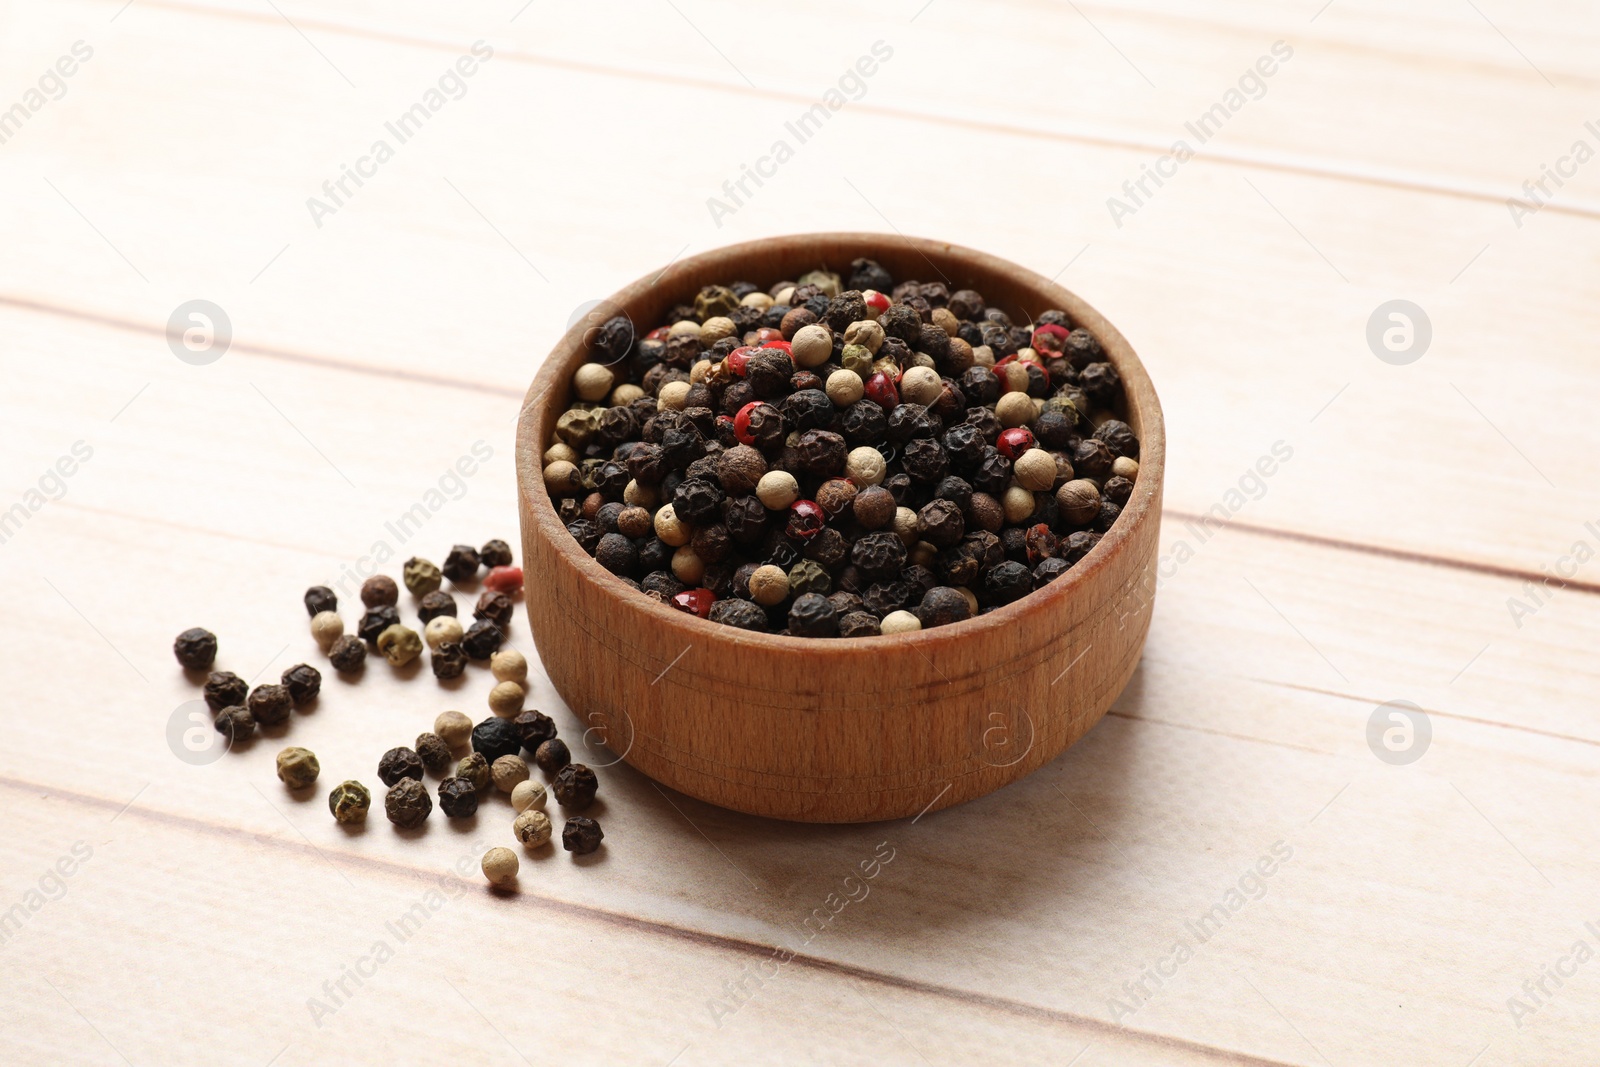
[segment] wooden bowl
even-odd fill
[[[555,688],[596,739],[651,778],[691,796],[745,813],[811,822],[857,822],[914,816],[987,794],[1050,761],[1097,722],[1130,679],[1143,649],[1155,584],[1164,456],[1163,418],[1152,383],[1128,342],[1097,312],[1073,294],[1029,270],[989,255],[940,242],[868,233],[824,233],[773,238],[722,248],[687,259],[621,290],[603,307],[626,314],[644,331],[705,285],[745,278],[763,286],[821,267],[841,271],[856,257],[874,257],[898,280],[943,278],[953,290],[970,287],[1023,323],[1047,308],[1061,308],[1098,338],[1124,382],[1128,421],[1141,440],[1141,465],[1132,497],[1109,533],[1068,574],[1013,604],[969,621],[906,635],[821,641],[754,633],[705,621],[651,601],[603,569],[566,531],[543,484],[541,458],[567,402],[571,375],[587,356],[582,321],[567,331],[543,365],[529,391],[519,422],[516,456],[529,618],[539,654]]]

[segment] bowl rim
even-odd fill
[[[1132,495],[1110,531],[1065,575],[993,611],[952,624],[899,634],[824,640],[746,630],[700,618],[647,598],[602,566],[580,546],[561,522],[543,480],[543,455],[554,426],[554,401],[588,354],[582,340],[589,326],[581,319],[570,326],[542,362],[524,398],[518,417],[515,451],[518,495],[555,550],[597,587],[689,639],[711,639],[788,654],[817,653],[877,655],[906,645],[925,653],[949,642],[981,639],[1013,626],[1024,615],[1057,607],[1113,559],[1145,521],[1158,520],[1165,455],[1164,421],[1160,402],[1145,367],[1126,338],[1102,314],[1070,290],[1017,263],[961,245],[900,234],[825,231],[772,236],[713,248],[641,277],[599,303],[622,308],[706,266],[771,253],[775,245],[796,241],[854,245],[867,257],[891,243],[905,245],[933,263],[933,254],[963,262],[972,274],[1007,277],[1010,285],[1036,289],[1044,299],[1043,307],[1066,310],[1074,324],[1090,329],[1122,379],[1128,413],[1137,411],[1141,451],[1139,472]]]

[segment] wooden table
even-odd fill
[[[0,8],[0,189],[7,207],[0,284],[4,363],[0,574],[10,604],[0,774],[0,1060],[15,1064],[716,1063],[1591,1064],[1600,1020],[1597,671],[1600,523],[1594,242],[1600,205],[1593,4],[1364,1],[1084,4],[820,3],[774,11],[710,0],[593,9],[580,5],[269,0],[65,0]],[[357,684],[339,680],[285,733],[208,763],[177,758],[194,689],[171,659],[172,635],[193,624],[222,635],[220,665],[254,679],[318,657],[298,597],[307,584],[338,581],[374,552],[441,557],[452,542],[516,537],[511,422],[538,362],[578,308],[677,256],[739,239],[820,228],[930,235],[985,249],[1060,278],[1120,324],[1161,389],[1171,437],[1165,575],[1142,668],[1105,722],[1057,762],[996,796],[911,822],[853,827],[783,825],[740,817],[661,790],[623,765],[602,768],[606,849],[589,860],[527,856],[516,895],[491,895],[474,869],[484,846],[511,843],[507,803],[404,839],[379,817],[352,834],[273,777],[280,744],[314,747],[327,784],[358,776],[452,705],[482,715],[484,673],[453,690],[373,664]],[[214,363],[185,363],[167,343],[167,320],[197,298],[224,309],[232,343]],[[578,739],[583,723],[535,672],[531,699]],[[1432,342],[1386,315],[1393,299],[1422,309]],[[390,525],[421,502],[427,521],[403,540]]]

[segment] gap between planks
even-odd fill
[[[1282,173],[1504,205],[1504,189],[1492,185],[1457,181],[1440,176],[1267,151],[1210,146],[1196,161],[1252,170]],[[1086,129],[1055,130],[965,118],[859,101],[852,110],[885,118],[993,134],[1162,155],[1170,150],[1170,140],[1156,136],[1118,135]],[[776,100],[805,107],[816,103],[814,96],[675,74],[610,66],[519,51],[496,51],[497,57],[515,63],[615,79],[643,81],[711,92]],[[300,17],[300,25],[343,36],[455,54],[461,49],[459,43]],[[267,13],[217,8],[168,0],[144,0],[143,6],[202,16],[271,25],[282,30],[281,19]],[[1600,204],[1568,200],[1543,204],[1543,212],[1600,220]]]
[[[1102,1037],[1123,1037],[1159,1048],[1178,1049],[1224,1063],[1268,1067],[1296,1067],[1288,1062],[1255,1056],[1197,1041],[1126,1027],[1094,1017],[900,975],[804,953],[795,953],[790,961],[817,972],[868,981],[884,987],[949,1001],[971,1008],[992,1010],[1040,1022],[1090,1030]],[[753,940],[683,926],[587,904],[518,890],[508,905],[530,907],[628,931],[749,956],[769,957],[778,947]],[[46,799],[60,799],[83,807],[96,808],[233,841],[248,831],[238,827],[51,786],[28,780],[0,775],[0,787]],[[308,858],[332,855],[355,867],[385,875],[432,878],[439,872],[395,861],[294,842],[274,836],[250,834],[256,843]]]

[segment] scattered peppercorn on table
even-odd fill
[[[1118,5],[810,5],[802,11],[696,0],[610,10],[567,6],[68,1],[8,7],[1,36],[0,183],[11,209],[1,265],[0,576],[13,599],[0,755],[0,1062],[25,1066],[475,1062],[486,1064],[963,1063],[1490,1067],[1591,1064],[1599,1002],[1595,853],[1597,558],[1594,306],[1593,15],[1576,5]],[[517,539],[515,424],[539,359],[571,325],[602,326],[618,284],[729,244],[800,231],[932,235],[1006,258],[1083,295],[1129,336],[1160,388],[1169,433],[1155,596],[1141,662],[1127,689],[1083,740],[1018,782],[972,802],[884,823],[818,826],[741,816],[655,785],[618,758],[623,736],[561,700],[533,645],[524,599],[490,660],[464,647],[485,587],[484,538]],[[471,745],[495,687],[509,680],[540,715],[501,772]],[[377,763],[391,747],[415,753],[433,810],[414,831],[391,825]],[[975,735],[999,763],[1029,748],[1028,724],[1001,699]],[[630,667],[659,692],[705,654],[687,638]],[[751,468],[763,509],[840,498]],[[217,635],[210,673],[180,667],[172,640],[191,625]],[[554,787],[570,763],[595,772],[592,806],[568,817]],[[818,389],[835,409],[887,397],[879,385],[829,374]],[[750,597],[776,613],[796,565],[769,564]],[[377,573],[396,582],[398,621],[359,595]],[[480,553],[472,589],[445,573],[456,543]],[[896,530],[890,499],[861,492],[846,506]],[[1092,524],[1094,497],[1056,489],[1056,506]],[[942,679],[925,665],[881,671],[884,686]],[[986,624],[982,617],[909,632],[923,642]],[[895,635],[793,641],[868,650]],[[219,753],[223,717],[254,738]],[[846,453],[846,476],[877,478],[875,461]],[[901,376],[901,399],[934,387],[921,373]],[[778,637],[718,626],[724,640]]]

